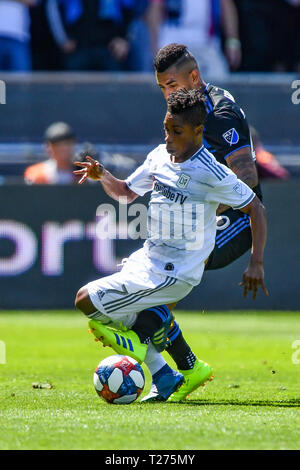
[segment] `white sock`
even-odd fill
[[[150,344],[149,344],[144,362],[147,366],[152,376],[158,371],[165,365],[167,364],[166,362],[160,353],[158,353],[152,343],[150,341]]]

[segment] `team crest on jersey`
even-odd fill
[[[237,192],[241,197],[245,196],[247,192],[247,190],[245,186],[238,182],[233,188],[233,190]]]
[[[182,173],[179,178],[176,184],[180,189],[182,189],[186,188],[190,180],[190,176],[186,175],[183,173]]]
[[[224,139],[230,146],[235,144],[238,143],[239,139],[239,135],[235,129],[236,128],[232,128],[224,133],[223,136]]]

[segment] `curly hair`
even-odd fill
[[[157,73],[162,73],[166,71],[170,67],[174,65],[179,68],[184,65],[190,64],[192,69],[193,68],[199,69],[197,63],[194,57],[188,50],[187,46],[182,44],[172,43],[165,46],[158,51],[154,60],[154,67]]]
[[[204,99],[200,90],[196,89],[190,90],[182,89],[175,92],[170,95],[167,101],[167,108],[169,113],[173,115],[178,115],[182,116],[183,120],[186,121],[194,126],[204,125],[206,118],[207,114]]]

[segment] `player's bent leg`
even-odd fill
[[[229,209],[222,214],[216,236],[216,242],[215,247],[206,264],[205,270],[219,269],[231,263],[237,259],[250,249],[252,242],[250,224],[248,216],[238,211]],[[168,334],[169,340],[167,351],[171,356],[175,362],[179,370],[184,376],[184,382],[177,392],[172,394],[168,401],[180,401],[185,399],[187,395],[202,385],[203,386],[208,380],[212,380],[213,374],[213,370],[210,365],[197,359],[183,337],[178,324],[175,321]],[[159,400],[158,393],[155,400]]]
[[[213,375],[213,368],[205,362],[197,358],[184,338],[177,322],[174,323],[168,335],[169,337],[169,341],[166,349],[176,363],[180,373],[184,376],[184,381],[180,388],[169,397],[168,401],[182,401],[191,393],[199,387],[205,385],[207,381],[211,379]]]
[[[158,351],[162,351],[165,347],[171,320],[171,313],[165,304],[175,302],[186,296],[194,288],[189,284],[172,277],[151,272],[146,269],[143,263],[130,262],[130,257],[122,271],[90,283],[85,286],[87,290],[90,300],[94,306],[95,310],[85,304],[87,298],[86,291],[78,294],[76,305],[82,309],[90,319],[90,327],[95,336],[106,345],[111,346],[118,354],[127,354],[133,357],[141,363],[145,358],[148,344],[152,341]]]
[[[89,325],[92,332],[97,339],[102,342],[104,346],[108,346],[112,348],[117,354],[128,355],[139,362],[141,364],[144,360],[146,356],[148,345],[147,343],[142,343],[138,335],[132,330],[126,331],[122,331],[118,329],[106,326],[96,320],[90,320]]]
[[[208,364],[200,360],[196,359],[193,368],[190,370],[178,370],[184,377],[184,381],[177,391],[176,391],[168,398],[168,402],[176,402],[186,400],[187,396],[201,386],[205,386],[207,381],[213,380],[213,371],[212,367]]]
[[[151,341],[147,353],[147,364],[149,368],[149,362],[152,349],[152,355],[162,352],[165,348],[168,340],[167,336],[169,331],[172,319],[172,315],[169,309],[165,304],[160,306],[154,307],[140,313],[132,329],[139,335],[140,339],[149,343]],[[142,401],[166,401],[178,388],[182,383],[184,379],[183,375],[172,369],[165,363],[162,368],[160,368],[153,374],[150,394]],[[151,335],[147,337],[151,331]]]
[[[94,319],[89,321],[89,327],[94,334],[98,341],[102,341],[103,345],[112,347],[117,353],[126,355],[130,350],[130,355],[135,359],[142,363],[146,354],[147,348],[144,344],[141,348],[139,344],[139,338],[132,332],[126,333],[126,339],[123,334],[118,330],[110,329],[102,324],[104,319],[110,323],[107,317],[97,310],[90,298],[87,287],[82,287],[77,293],[75,301],[75,306],[87,316]]]
[[[141,364],[145,359],[149,343],[152,342],[155,348],[159,351],[164,350],[167,342],[167,336],[171,322],[171,314],[166,305],[156,307],[147,309],[142,311],[137,314],[137,318],[130,330],[123,331],[110,327],[106,326],[94,319],[88,323],[94,335],[106,346],[110,346],[119,354],[128,354]]]
[[[167,364],[155,374],[153,375],[151,388],[149,394],[144,397],[141,401],[142,403],[146,403],[167,401],[172,394],[181,386],[184,381],[184,377],[181,373],[176,371],[172,369]]]
[[[75,304],[76,308],[86,315],[89,315],[97,311],[90,298],[88,293],[88,289],[86,287],[82,287],[77,293],[75,300]]]
[[[152,343],[157,351],[161,352],[165,349],[167,342],[167,337],[170,327],[172,320],[172,316],[170,311],[166,305],[163,305],[149,308],[139,313],[137,319],[132,328],[139,336],[145,342]]]
[[[208,380],[211,380],[213,373],[213,369],[206,363],[198,359],[184,339],[178,323],[174,321],[168,333],[168,339],[166,351],[170,354],[177,366],[180,374],[184,379],[182,384],[178,391],[174,390],[173,394],[170,394],[168,401],[182,401],[191,393],[199,387],[205,385]],[[157,380],[153,374],[153,378],[150,392],[147,396],[143,398],[142,402],[165,401],[158,388],[156,385]]]
[[[172,393],[174,393],[182,383],[184,379],[183,375],[170,367],[156,350],[151,342],[146,353],[145,363],[149,369],[152,376],[152,383],[150,393],[140,401],[144,403],[158,401],[166,401]]]
[[[121,330],[106,327],[103,323],[108,324],[112,323],[111,319],[97,309],[91,300],[87,286],[83,286],[77,293],[75,301],[75,306],[87,316],[92,319],[89,322],[90,331],[95,335],[96,339],[102,342],[104,346],[111,346],[118,354],[128,354],[141,363],[145,358],[147,350],[147,345],[141,345],[138,336],[132,331],[121,334]]]

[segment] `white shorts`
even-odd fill
[[[89,315],[90,319],[96,314],[95,318],[105,324],[114,323],[116,326],[130,328],[136,320],[138,312],[156,306],[176,302],[187,296],[193,288],[193,286],[181,280],[168,276],[150,271],[141,264],[133,261],[129,259],[124,266],[121,271],[109,276],[93,281],[86,285],[90,299],[97,310],[103,315],[99,316],[99,313]]]

